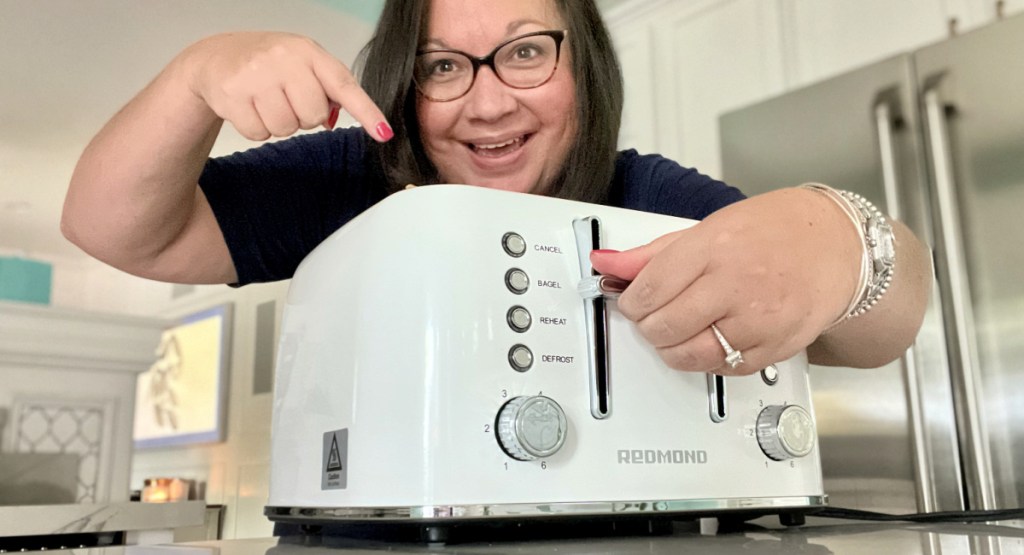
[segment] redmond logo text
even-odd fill
[[[703,450],[617,450],[618,464],[706,464],[708,459],[707,452]]]

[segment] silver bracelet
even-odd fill
[[[820,184],[808,184],[801,186],[823,194],[838,204],[855,225],[862,244],[861,270],[857,288],[844,314],[828,327],[828,330],[847,320],[864,314],[876,305],[881,297],[887,292],[892,282],[895,268],[895,247],[893,230],[883,214],[869,201],[861,195],[847,191],[839,190]]]

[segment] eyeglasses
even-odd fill
[[[481,66],[488,66],[505,85],[517,89],[527,89],[539,87],[550,80],[558,65],[561,44],[566,36],[566,30],[552,30],[529,33],[513,38],[499,45],[488,56],[476,57],[457,50],[430,50],[417,52],[413,78],[417,90],[430,101],[443,102],[456,100],[469,92]]]

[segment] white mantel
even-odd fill
[[[0,302],[0,367],[14,365],[57,367],[68,370],[78,370],[138,373],[146,370],[154,359],[154,351],[166,322],[162,320],[46,307],[17,303]]]
[[[100,503],[128,501],[136,377],[153,363],[161,332],[167,326],[164,320],[60,309],[23,304],[0,302],[0,453],[71,453],[80,455],[78,502]]]

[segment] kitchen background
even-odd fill
[[[214,2],[194,0],[46,0],[30,1],[0,0],[0,219],[0,261],[38,261],[52,270],[51,304],[58,322],[83,316],[81,310],[123,316],[130,325],[149,329],[156,319],[172,319],[225,303],[233,305],[225,441],[211,444],[137,450],[125,461],[110,462],[130,478],[130,489],[141,489],[145,478],[170,475],[201,482],[208,503],[226,505],[223,533],[226,538],[267,536],[272,529],[261,513],[267,495],[273,347],[287,282],[234,289],[221,286],[175,286],[150,282],[120,273],[86,257],[62,238],[57,224],[64,192],[80,151],[100,126],[183,47],[208,34],[235,29],[279,29],[310,35],[343,61],[351,62],[370,35],[381,2],[360,0],[257,0],[242,2]],[[612,0],[600,2],[613,35],[626,78],[626,105],[621,146],[662,154],[714,176],[723,176],[719,121],[723,115],[758,102],[995,22],[1000,17],[1024,11],[1024,1],[954,0]],[[43,384],[23,370],[12,370],[5,344],[0,338],[0,450],[11,451],[17,447],[13,405]],[[837,483],[847,500],[867,508],[905,510],[915,494],[912,479],[909,486],[895,481],[891,499],[861,495],[847,482]],[[213,149],[216,156],[252,146],[227,127]],[[132,399],[120,400],[120,423]],[[123,488],[107,493],[109,501],[125,494]],[[870,383],[871,370],[856,377]],[[0,314],[11,321],[17,310]],[[0,298],[6,295],[0,278]]]

